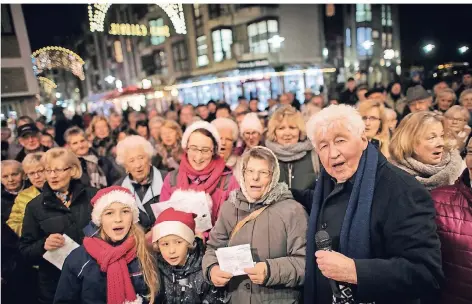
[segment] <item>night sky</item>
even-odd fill
[[[447,5],[435,4],[426,4],[420,5],[402,4],[400,8],[400,19],[402,58],[402,66],[408,66],[434,62],[438,64],[448,61],[467,61],[472,62],[472,50],[471,27],[472,5],[462,4],[451,4]],[[44,46],[57,44],[57,41],[63,41],[71,37],[79,35],[82,31],[82,23],[87,21],[87,4],[24,4],[23,9],[31,45],[33,51]],[[422,53],[421,46],[430,42],[436,45],[435,53],[428,57]],[[468,43],[470,48],[467,57],[459,55],[457,48],[463,43]]]

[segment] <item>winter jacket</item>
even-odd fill
[[[445,281],[441,290],[441,303],[469,304],[472,303],[472,192],[469,173],[467,168],[454,185],[437,188],[431,192],[436,208],[436,221],[441,244]]]
[[[356,290],[356,300],[363,303],[375,302],[377,304],[405,304],[420,303],[420,298],[428,295],[434,297],[439,291],[439,284],[443,277],[441,264],[440,243],[436,230],[434,204],[428,191],[412,176],[390,164],[383,155],[379,153],[374,189],[370,222],[370,243],[371,259],[354,259],[356,267],[358,283]],[[296,200],[305,205],[310,213],[313,200],[313,189],[302,191],[292,191]],[[332,219],[328,218],[322,223],[328,227],[332,225]],[[346,210],[332,210],[330,214],[339,214]],[[314,298],[304,298],[305,302],[313,304]],[[314,240],[315,235],[308,235],[307,239]],[[305,291],[313,286],[308,286],[306,281]],[[433,303],[428,301],[421,304]]]
[[[212,267],[218,263],[215,251],[219,248],[246,244],[250,244],[254,263],[265,262],[267,266],[267,276],[263,285],[253,284],[247,276],[235,276],[228,282],[227,287],[231,303],[278,303],[299,303],[301,295],[299,288],[303,285],[305,276],[306,235],[308,217],[302,206],[294,200],[286,184],[279,182],[262,203],[249,203],[240,189],[232,192],[229,199],[222,205],[219,218],[211,231],[202,265],[205,278],[210,279],[209,274]],[[246,223],[230,241],[229,236],[238,222],[242,220],[254,211],[266,205],[270,206],[255,219]]]
[[[154,213],[152,209],[152,205],[159,202],[162,191],[163,185],[163,180],[161,172],[157,168],[153,167],[151,169],[151,183],[148,187],[142,200],[136,193],[136,187],[140,186],[127,175],[116,182],[115,185],[119,185],[124,187],[128,189],[135,194],[139,210],[139,219],[140,225],[144,228],[146,232],[150,230],[156,219]]]
[[[279,159],[280,175],[279,182],[283,182],[287,184],[290,188],[299,189],[304,190],[302,189],[314,188],[315,182],[316,184],[317,175],[314,168],[317,167],[319,173],[319,168],[320,166],[318,156],[313,151],[310,153],[308,153],[300,159],[295,161],[289,162],[284,162]],[[316,162],[316,166],[314,166],[313,162]]]
[[[107,181],[107,185],[110,186],[114,184],[118,180],[123,177],[123,173],[118,170],[114,160],[112,157],[102,157],[97,154],[94,150],[90,149],[90,153],[94,155],[98,158],[98,166],[102,169]],[[80,179],[83,184],[90,186],[90,178],[89,174],[87,170],[87,162],[83,158],[79,157],[83,173]]]
[[[190,303],[205,303],[210,304],[225,303],[225,295],[224,288],[217,288],[210,284],[204,279],[202,271],[202,261],[205,251],[205,246],[200,238],[196,238],[195,243],[196,247],[193,249],[189,249],[188,257],[185,265],[181,267],[177,266],[173,266],[167,263],[160,253],[158,255],[158,263],[161,280],[161,288],[163,296],[163,303],[171,304]]]
[[[215,222],[219,214],[220,207],[223,203],[229,196],[230,192],[234,190],[239,188],[239,185],[235,178],[231,169],[226,167],[223,172],[222,176],[217,187],[213,193],[209,193],[211,196],[213,203],[212,212],[212,216],[213,222]],[[179,169],[172,171],[166,176],[162,190],[161,197],[161,201],[165,201],[169,200],[173,192],[177,189],[184,190],[189,190],[182,188],[178,183],[177,185],[177,180]]]
[[[2,184],[1,187],[1,222],[4,223],[7,221],[10,215],[15,199],[18,196],[9,192],[8,192]]]
[[[14,232],[19,236],[21,236],[23,221],[27,204],[30,202],[41,193],[35,186],[32,186],[20,192],[16,198],[9,217],[7,223]]]
[[[99,156],[112,156],[112,150],[116,145],[115,141],[113,140],[111,136],[109,136],[103,139],[98,138],[98,137],[93,139],[92,144],[93,149],[97,152]]]
[[[107,304],[107,274],[101,271],[100,267],[96,260],[88,254],[83,245],[70,252],[64,263],[54,300],[54,304],[69,304],[73,303],[88,304]],[[145,297],[149,294],[138,259],[136,258],[128,264],[128,269],[135,292],[143,299],[143,304],[149,303]],[[87,236],[91,237],[97,232],[97,228],[91,223],[85,230]],[[89,234],[91,232],[95,233]]]
[[[71,180],[69,191],[72,195],[69,209],[58,199],[47,183],[43,186],[43,192],[26,206],[22,233],[19,246],[20,252],[25,259],[35,265],[39,265],[39,303],[43,304],[52,303],[61,271],[55,266],[43,258],[45,241],[50,234],[65,234],[79,244],[81,244],[84,236],[82,229],[90,222],[92,208],[90,202],[97,190],[94,188],[87,187],[77,180]]]
[[[24,159],[28,153],[26,152],[24,148],[22,148],[16,156],[15,159],[16,160],[21,163]],[[33,151],[36,152],[45,152],[49,150],[49,148],[41,145],[37,151]]]

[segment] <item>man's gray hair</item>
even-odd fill
[[[329,129],[335,126],[344,125],[352,134],[360,137],[365,132],[365,125],[360,114],[354,107],[342,104],[340,105],[331,105],[325,108],[311,117],[307,123],[306,127],[307,131],[307,136],[316,148],[315,135],[316,132],[320,131],[324,134]]]
[[[125,161],[126,152],[135,149],[140,146],[141,146],[149,157],[149,160],[151,160],[155,152],[155,151],[151,143],[144,138],[140,136],[136,135],[132,135],[127,137],[118,143],[116,151],[117,156],[116,157],[116,162],[120,165],[124,165]]]

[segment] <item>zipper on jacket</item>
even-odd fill
[[[288,180],[289,184],[288,185],[289,189],[293,188],[291,187],[292,179],[292,165],[290,162],[288,165],[288,176],[289,174],[288,178],[289,176]]]

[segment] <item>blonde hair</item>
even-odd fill
[[[454,105],[448,109],[444,114],[444,116],[454,115],[456,113],[460,113],[466,121],[467,124],[470,118],[470,113],[465,107],[457,105]]]
[[[150,304],[154,303],[155,298],[159,292],[160,288],[160,282],[158,274],[158,270],[156,265],[156,261],[153,254],[150,251],[147,246],[147,242],[145,238],[145,233],[142,227],[138,224],[132,223],[129,233],[129,237],[132,236],[135,238],[136,255],[139,262],[140,268],[143,274],[144,281],[147,286],[149,290],[149,295],[145,297],[148,298]],[[105,236],[108,242],[109,239],[102,228],[100,228],[100,234]]]
[[[162,161],[165,166],[169,165],[168,164],[168,158],[171,157],[177,162],[180,163],[181,158],[184,152],[183,148],[181,146],[181,142],[183,134],[180,125],[176,121],[172,120],[166,120],[162,123],[161,130],[165,127],[176,131],[176,142],[174,146],[168,148],[171,148],[170,154],[167,150],[167,147],[163,144],[161,136],[162,136],[162,131],[159,133],[158,144],[156,148],[158,154],[162,157]]]
[[[428,111],[422,111],[408,114],[400,123],[393,135],[390,144],[390,155],[393,161],[398,162],[413,155],[415,146],[418,142],[419,138],[426,132],[432,123],[439,122],[443,125],[443,116],[437,113]],[[445,136],[445,151],[449,151],[451,148],[450,144],[446,140],[447,137]]]
[[[37,153],[33,153],[27,154],[21,164],[22,164],[23,168],[33,166],[40,165],[44,166],[43,162],[41,160],[43,156],[46,153],[42,152],[35,152]]]
[[[300,132],[299,139],[301,142],[307,138],[307,134],[304,120],[302,114],[293,107],[289,105],[284,105],[277,109],[274,113],[270,119],[268,125],[268,130],[266,136],[267,139],[273,142],[277,141],[276,140],[276,130],[278,126],[282,123],[285,118],[289,119],[295,123]]]
[[[472,94],[472,89],[467,89],[463,91],[460,95],[459,99],[461,106],[463,103],[464,99],[466,95]]]
[[[98,122],[103,121],[106,123],[110,134],[111,132],[111,128],[106,117],[101,115],[94,116],[88,128],[87,129],[88,133],[86,132],[88,134],[92,134],[94,138],[95,136],[95,126]]]
[[[435,98],[435,104],[439,103],[438,102],[438,99],[444,95],[450,94],[453,98],[453,105],[456,102],[457,98],[456,94],[455,94],[454,90],[453,90],[449,88],[446,88],[438,92],[437,96]]]
[[[42,155],[41,161],[45,167],[53,160],[61,159],[67,164],[65,165],[72,167],[72,171],[71,179],[79,179],[82,175],[82,168],[79,160],[75,154],[69,150],[65,148],[60,147],[56,147],[50,149]]]
[[[383,103],[377,100],[368,99],[359,103],[358,109],[360,116],[366,116],[368,111],[376,107],[379,111],[380,119],[380,126],[377,134],[372,138],[379,140],[381,144],[380,146],[380,150],[385,157],[389,158],[389,151],[390,135],[388,125],[388,117]]]

